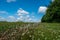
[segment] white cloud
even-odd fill
[[[22,16],[18,17],[16,21],[22,21],[26,18],[25,17],[21,15]]]
[[[0,21],[4,21],[13,22],[21,21],[26,22],[34,22],[34,16],[33,15],[29,15],[29,12],[26,11],[21,8],[17,11],[17,15],[19,16],[16,17],[12,15],[13,16],[9,16],[6,18],[0,17]],[[4,11],[0,11],[0,14],[7,14],[9,12]]]
[[[25,22],[31,22],[32,20],[32,18],[28,17],[30,18],[25,19]]]
[[[32,21],[34,18],[34,16],[27,15],[26,18],[27,21]]]
[[[30,16],[31,15],[26,15],[26,18],[29,18]]]
[[[38,10],[38,13],[42,12],[42,13],[46,12],[47,8],[48,7],[42,6],[40,6]]]
[[[32,21],[32,17],[31,19],[30,15],[25,15],[27,16],[21,16],[17,18],[17,22],[18,21],[30,22]]]
[[[12,16],[9,16],[9,18],[14,19],[16,17]]]
[[[28,21],[28,18],[30,18],[29,12],[24,10],[21,8],[19,8],[17,12],[17,14],[19,17],[18,16],[17,21]]]
[[[30,13],[26,11],[21,8],[20,9],[19,8],[17,12],[19,16],[28,14]]]
[[[31,22],[34,18],[34,16],[33,15],[29,15],[29,12],[25,10],[24,10],[21,8],[19,8],[17,12],[17,17],[18,15],[17,21],[20,21],[21,20],[25,22]],[[33,14],[34,14],[34,13],[33,12]]]
[[[36,16],[28,15],[26,17],[26,21],[29,22],[33,22],[35,18],[34,17]]]
[[[6,19],[2,17],[0,17],[0,21],[6,21]]]
[[[29,17],[28,21],[32,21],[31,17],[30,19]]]
[[[17,21],[22,21],[24,19],[22,18],[17,18],[16,22]]]
[[[13,16],[8,16],[7,21],[10,22],[16,22],[16,18]]]
[[[0,14],[8,14],[8,12],[6,11],[0,11]]]
[[[16,2],[16,0],[5,0],[9,3],[12,2]]]
[[[18,9],[17,13],[17,17],[13,16],[9,16],[6,18],[4,18],[0,17],[0,21],[3,20],[7,19],[6,20],[6,21],[11,22],[23,21],[24,22],[36,22],[34,21],[35,19],[34,20],[35,16],[34,15],[33,17],[34,13],[31,15],[29,15],[29,12],[24,10],[21,8],[19,9]],[[9,12],[4,11],[0,11],[0,14],[5,14]]]

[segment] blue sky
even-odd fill
[[[51,0],[0,0],[0,21],[6,21],[4,20],[9,21],[24,21],[31,22],[29,21],[33,22],[37,22],[41,21],[42,16],[44,15],[46,10],[47,10],[47,6],[49,5]]]

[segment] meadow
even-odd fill
[[[0,22],[0,40],[60,40],[60,23],[31,23],[17,22]]]

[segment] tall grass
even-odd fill
[[[36,23],[31,23],[17,22],[13,23],[15,22],[0,22],[0,40],[60,40],[60,23],[38,23],[40,24]]]

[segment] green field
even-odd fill
[[[28,23],[18,22],[14,23],[13,21],[13,23],[9,22],[0,22],[0,40],[60,40],[60,23]]]

